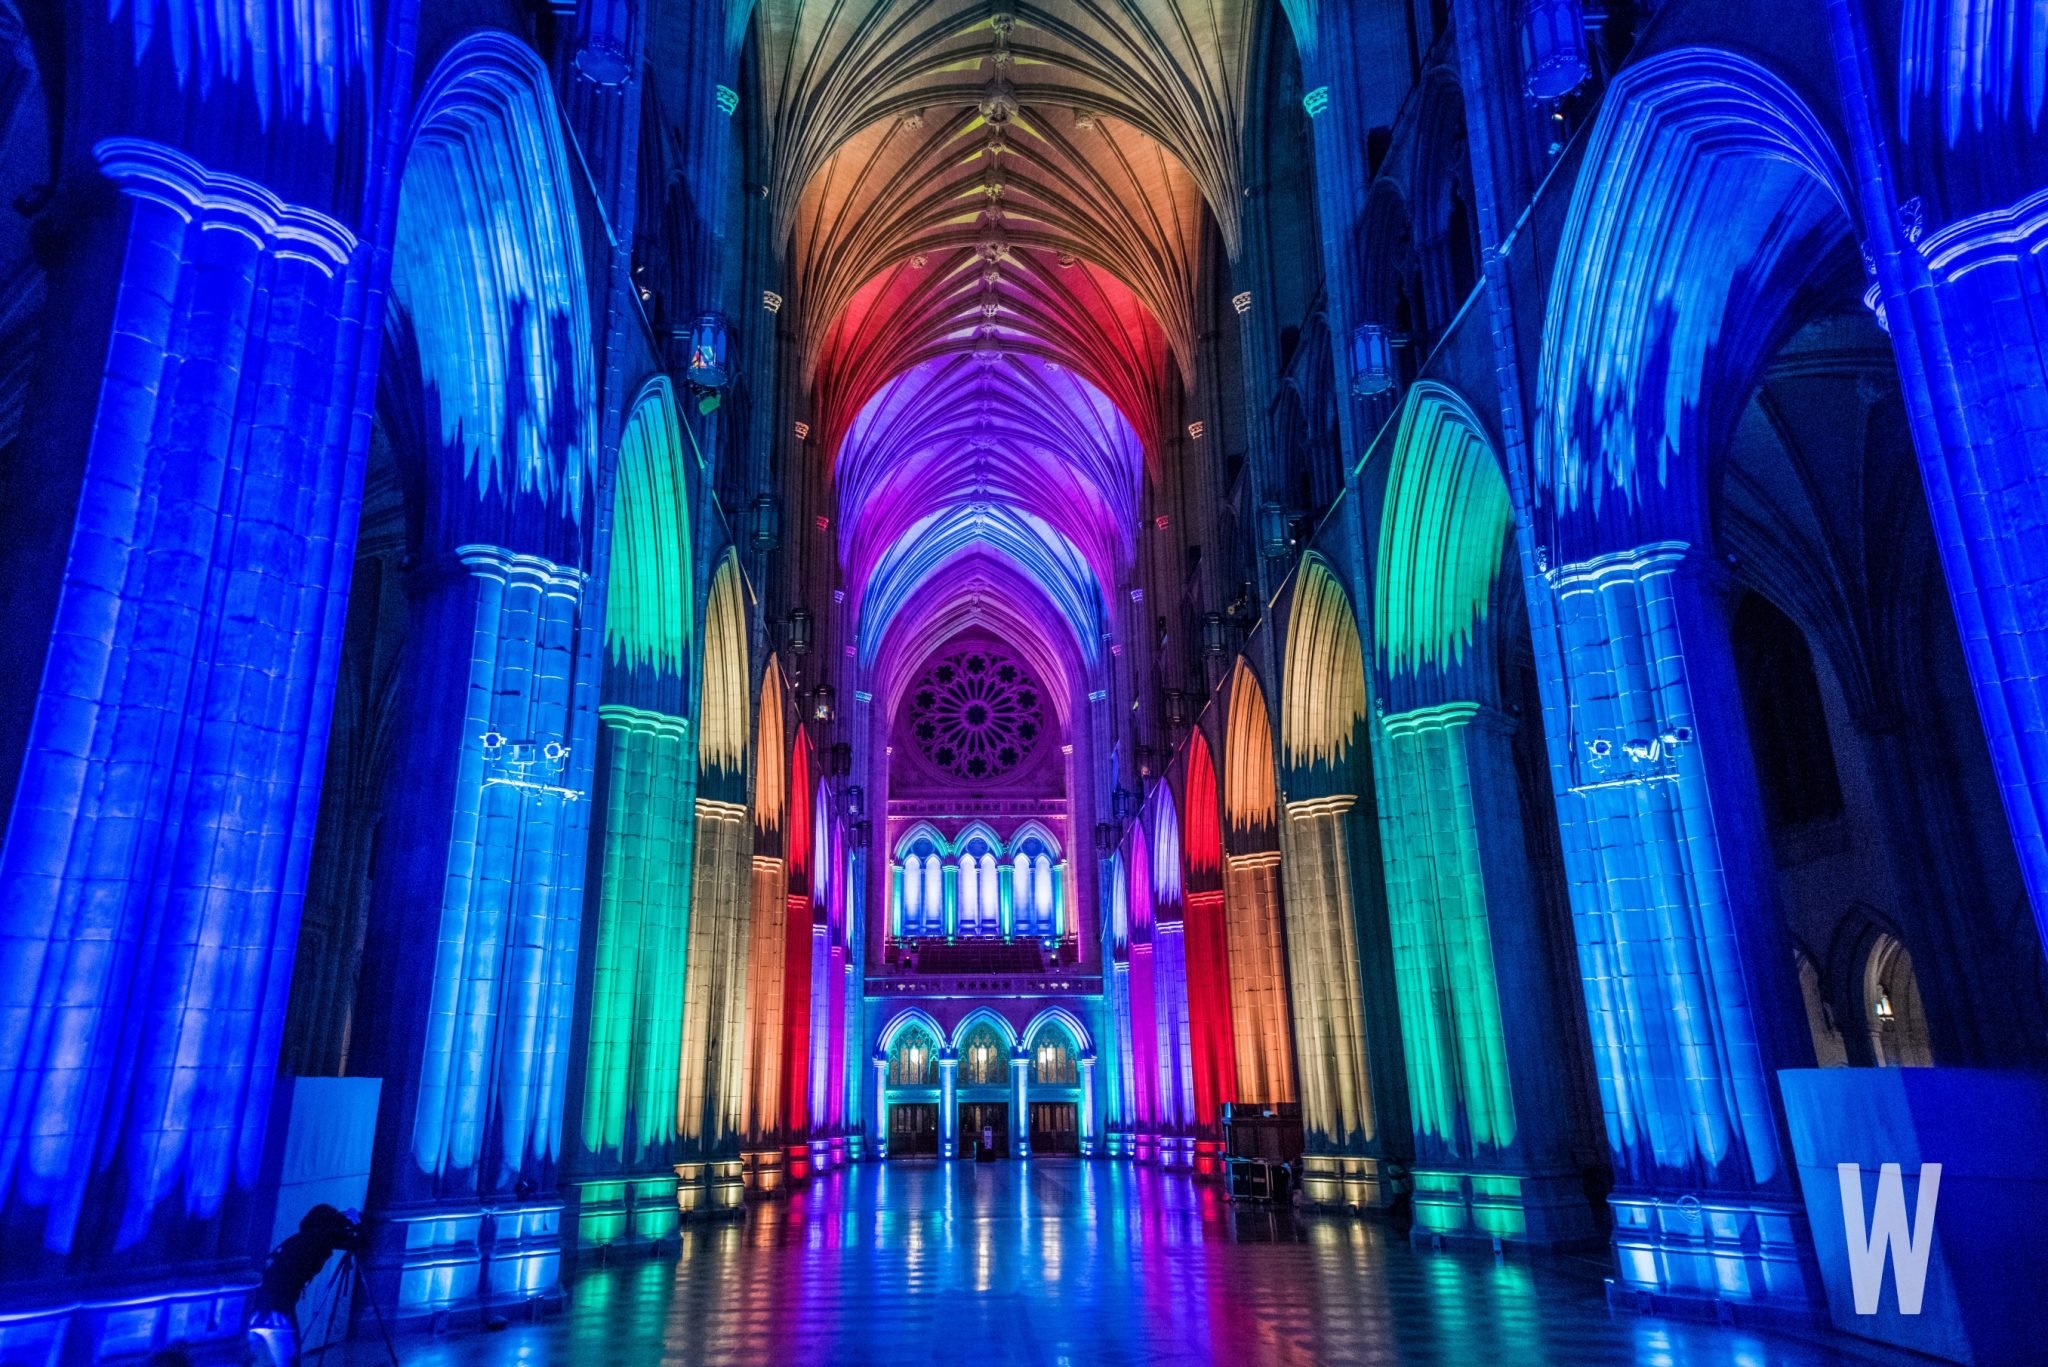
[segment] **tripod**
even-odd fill
[[[344,1249],[329,1281],[330,1297],[318,1347],[305,1360],[320,1362],[334,1342],[335,1321],[342,1303],[344,1287],[350,1289],[369,1305],[380,1332],[390,1367],[401,1367],[392,1336],[371,1288],[352,1251]],[[280,1367],[295,1367],[295,1364],[281,1364]]]

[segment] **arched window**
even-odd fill
[[[958,1086],[966,1087],[1001,1086],[1009,1082],[1009,1051],[994,1028],[985,1022],[970,1031],[960,1047]]]
[[[1880,1066],[1903,1067],[1926,1067],[1934,1065],[1925,1016],[1910,956],[1901,942],[1890,934],[1880,934],[1872,945],[1865,965],[1863,999],[1875,1056]]]
[[[1048,1027],[1041,1032],[1032,1052],[1032,1083],[1039,1086],[1076,1086],[1079,1080],[1077,1052],[1069,1035],[1062,1029]]]
[[[998,867],[998,846],[988,835],[977,832],[962,839],[957,863],[958,935],[967,938],[995,938],[1003,934]]]
[[[1011,862],[1015,934],[1021,937],[1052,939],[1060,934],[1057,881],[1055,877],[1057,854],[1047,837],[1036,830],[1028,829],[1017,837]]]
[[[898,872],[895,892],[898,916],[893,931],[899,938],[914,939],[945,936],[946,932],[945,881],[945,859],[934,833],[927,829],[913,831],[898,843]]]
[[[890,1051],[886,1081],[890,1087],[932,1087],[938,1085],[938,1045],[929,1032],[919,1026],[910,1026],[900,1033]]]

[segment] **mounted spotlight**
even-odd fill
[[[728,367],[728,327],[723,314],[708,312],[699,316],[692,327],[688,365],[688,377],[691,384],[704,390],[721,390],[730,379]]]
[[[1519,20],[1521,50],[1526,92],[1531,98],[1551,100],[1571,94],[1590,76],[1582,0],[1523,0]]]
[[[1396,340],[1389,328],[1379,323],[1364,323],[1354,330],[1351,341],[1352,389],[1358,397],[1369,397],[1387,392],[1394,386],[1395,378],[1393,351]]]

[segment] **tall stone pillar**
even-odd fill
[[[1780,1067],[1811,1066],[1789,946],[1775,898],[1774,870],[1733,671],[1720,569],[1682,542],[1662,542],[1561,567],[1551,574],[1568,724],[1558,782],[1560,819],[1596,1067],[1615,1165],[1612,1205],[1619,1272],[1625,1286],[1678,1294],[1804,1304],[1814,1292],[1811,1246],[1786,1146],[1773,1073]]]
[[[47,1316],[12,1299],[0,1357],[54,1343],[74,1320],[73,1347],[96,1359],[113,1301],[129,1331],[146,1318],[204,1335],[238,1318],[255,1234],[251,1221],[319,793],[362,481],[362,444],[353,422],[359,389],[365,252],[343,224],[155,142],[113,138],[95,148],[101,173],[119,190],[126,240],[75,519],[0,859],[1,1087],[9,1098],[0,1139],[0,1204],[10,1272],[48,1289]]]

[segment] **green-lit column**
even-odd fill
[[[1374,751],[1391,937],[1414,1132],[1414,1197],[1417,1226],[1435,1232],[1559,1244],[1595,1233],[1580,1178],[1572,1165],[1558,1059],[1533,1023],[1554,1020],[1551,979],[1525,856],[1510,744],[1511,720],[1474,702],[1451,702],[1384,717]]]
[[[620,705],[600,708],[610,771],[603,839],[603,882],[599,901],[577,1182],[575,1186],[577,1242],[583,1249],[654,1242],[674,1231],[677,1215],[673,1194],[675,1117],[684,996],[683,956],[688,932],[695,768],[685,719]]]

